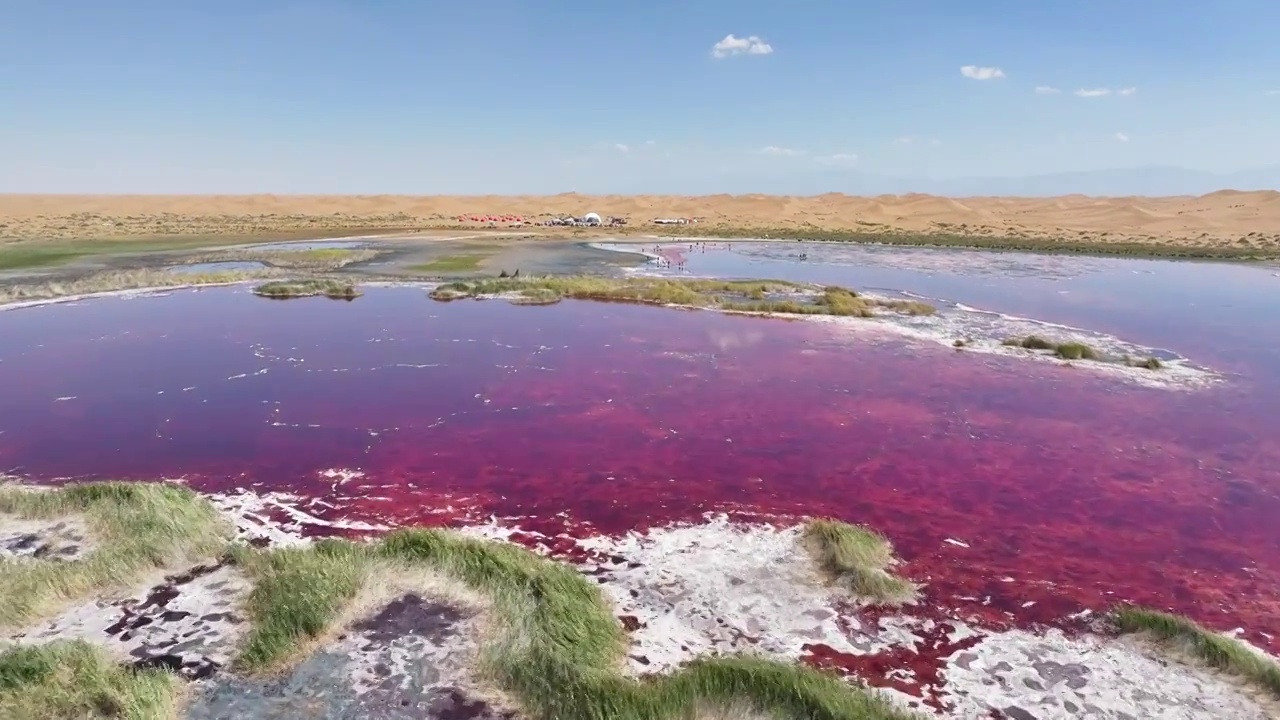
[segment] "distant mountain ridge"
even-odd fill
[[[942,195],[983,195],[1044,197],[1077,194],[1100,196],[1158,196],[1203,195],[1222,190],[1280,190],[1280,165],[1222,174],[1173,166],[1149,166],[1133,168],[1045,174],[1018,178],[1008,177],[968,178],[923,182],[928,189],[916,191]]]
[[[1055,173],[1018,177],[967,177],[936,179],[887,176],[853,170],[833,169],[799,173],[776,173],[764,176],[738,174],[713,180],[725,192],[737,194],[760,193],[779,195],[816,195],[833,192],[856,196],[899,195],[916,193],[948,197],[1048,197],[1074,195],[1109,197],[1155,197],[1204,195],[1223,190],[1280,190],[1280,164],[1227,173],[1217,173],[1174,166],[1158,166]]]

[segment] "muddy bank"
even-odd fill
[[[130,270],[168,270],[193,273],[192,266],[206,265],[211,257],[252,262],[265,268],[278,267],[301,274],[322,269],[371,279],[480,277],[519,270],[522,274],[611,274],[644,263],[644,257],[596,248],[581,240],[522,234],[428,232],[411,234],[346,236],[347,240],[268,236],[232,243],[224,241],[186,245],[177,249],[137,251],[121,246],[103,245],[103,252],[86,254],[68,262],[0,271],[0,287],[34,283],[66,282],[101,273]],[[274,263],[272,254],[285,260],[294,247],[305,250],[348,250],[372,256],[331,268],[311,268],[288,262]]]

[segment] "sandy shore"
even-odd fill
[[[477,196],[154,196],[0,195],[0,240],[55,240],[239,235],[249,237],[273,233],[308,232],[334,234],[374,229],[403,230],[458,227],[460,215],[520,215],[535,221],[553,216],[593,212],[630,218],[630,233],[673,232],[672,227],[649,224],[656,217],[700,218],[700,223],[673,231],[787,233],[902,233],[1098,244],[1140,244],[1280,251],[1280,191],[1222,191],[1199,197],[1138,198],[1134,197],[1102,198],[1075,195],[1052,198],[983,197],[958,199],[920,195],[857,197],[835,194],[807,197],[753,195],[675,196]]]

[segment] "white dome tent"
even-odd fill
[[[600,215],[594,212],[590,212],[585,214],[582,219],[584,223],[598,225],[602,223]]]

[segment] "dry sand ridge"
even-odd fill
[[[1048,198],[979,197],[951,198],[914,194],[898,196],[854,197],[835,193],[809,197],[754,195],[668,196],[593,196],[570,193],[550,196],[480,196],[128,195],[0,195],[0,238],[42,240],[182,235],[248,235],[273,232],[369,229],[410,229],[457,226],[459,215],[521,215],[532,220],[588,212],[629,217],[632,231],[659,228],[648,223],[655,217],[700,218],[697,229],[709,232],[719,229],[768,233],[799,232],[902,233],[1022,238],[1097,243],[1137,242],[1170,245],[1280,249],[1280,191],[1223,191],[1197,197],[1090,197],[1079,195]]]

